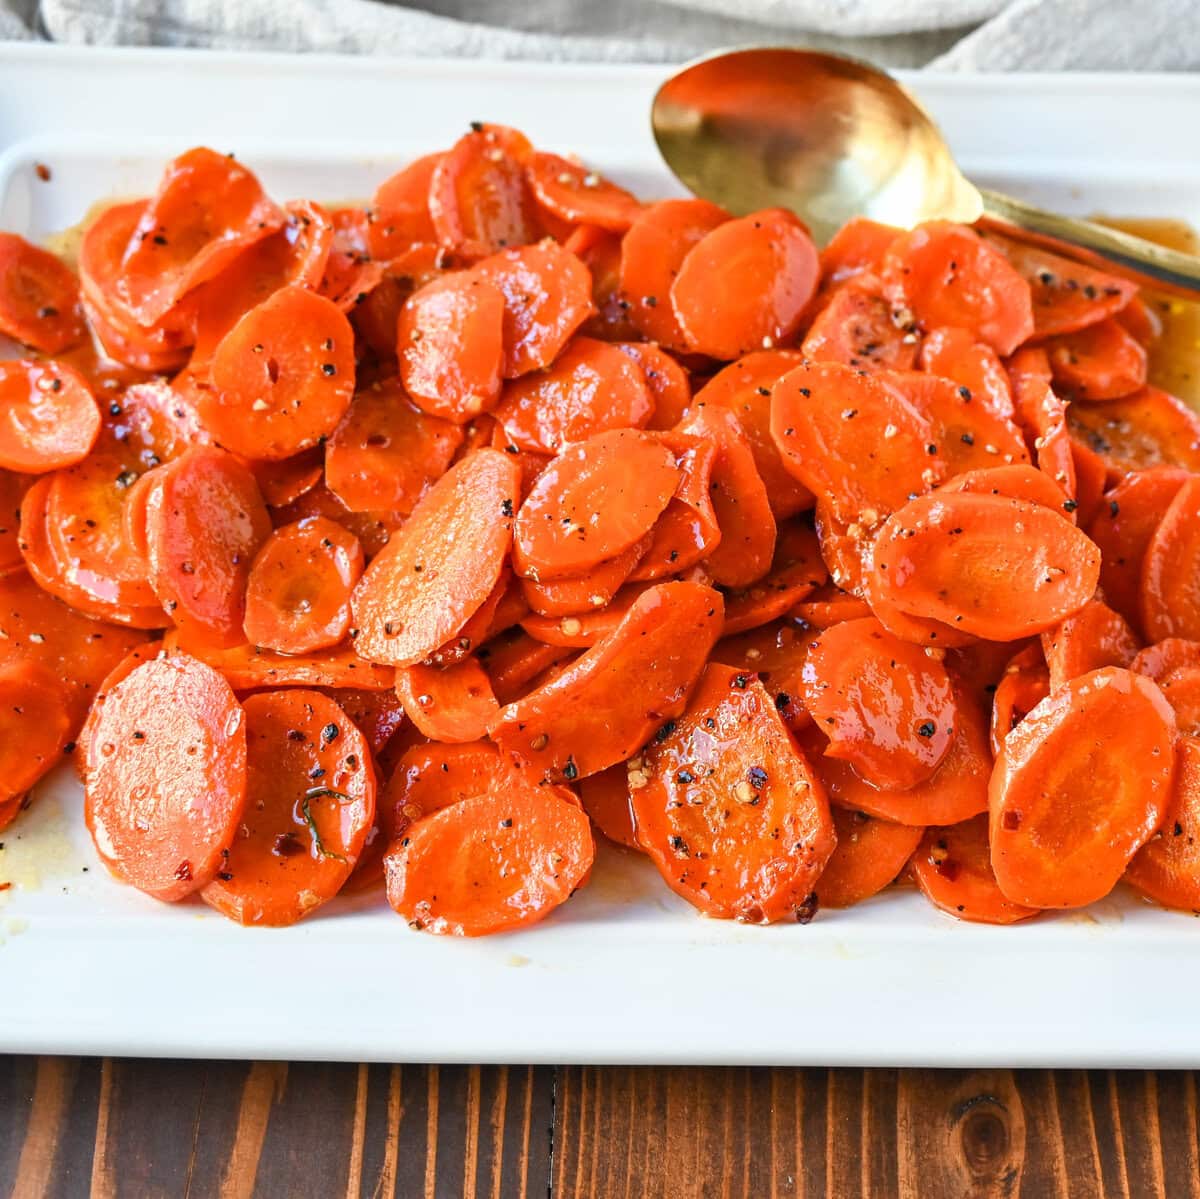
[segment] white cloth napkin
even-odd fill
[[[843,50],[893,66],[927,65],[951,70],[1076,69],[1183,70],[1200,67],[1200,0],[909,0],[416,0],[410,4],[385,0],[0,0],[0,38],[39,37],[76,44],[202,46],[222,48],[574,60],[677,61],[717,46],[772,42],[798,42]]]

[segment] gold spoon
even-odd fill
[[[1200,259],[1086,220],[1064,216],[976,186],[962,175],[938,127],[907,89],[882,70],[850,58],[803,49],[753,48],[721,53],[688,64],[660,86],[652,106],[652,128],[659,148],[670,169],[690,190],[738,215],[776,205],[801,215],[822,245],[849,219],[860,215],[904,227],[937,217],[967,223],[979,221],[1007,228],[1076,258],[1114,267],[1142,282],[1194,298],[1200,291]]]

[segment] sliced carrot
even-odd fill
[[[1031,906],[1054,908],[1083,906],[1108,894],[1135,853],[1158,829],[1170,802],[1175,762],[1175,725],[1171,709],[1155,682],[1123,669],[1107,667],[1076,678],[1035,708],[1005,740],[990,785],[990,832],[992,863],[1000,888],[1009,900]]]
[[[875,522],[869,525],[859,521],[848,522],[839,518],[830,504],[820,499],[813,515],[821,556],[834,582],[844,590],[865,598],[868,592],[868,581],[873,568],[874,538],[879,528],[879,514],[875,512]]]
[[[510,568],[505,566],[488,596],[453,638],[424,659],[426,665],[445,667],[460,661],[473,651],[481,647],[495,635],[517,624],[528,612],[528,607],[521,598],[519,588]],[[508,598],[515,593],[515,599]]]
[[[1044,351],[1035,348],[1022,350],[1009,363],[1017,419],[1033,448],[1035,464],[1059,485],[1068,499],[1075,500],[1076,484],[1072,446],[1068,425],[1065,405],[1052,389],[1049,363]]]
[[[812,361],[837,362],[857,369],[870,371],[885,368],[912,370],[916,362],[919,338],[916,331],[897,325],[893,306],[878,292],[878,280],[868,277],[855,279],[838,287],[806,333],[801,349],[805,357]]]
[[[724,635],[729,636],[758,626],[779,618],[825,583],[828,577],[814,530],[807,524],[792,522],[779,528],[771,572],[744,591],[730,593],[726,597]]]
[[[360,255],[370,255],[368,237],[370,221],[370,215],[366,208],[356,205],[329,207],[328,214],[334,232],[333,249],[339,252]]]
[[[83,340],[86,332],[79,300],[79,284],[72,272],[53,253],[33,245],[14,233],[0,232],[0,333],[43,353],[58,354]]]
[[[1013,640],[1046,630],[1079,610],[1093,595],[1099,575],[1100,553],[1093,543],[1073,525],[1050,509],[999,496],[943,492],[916,498],[886,521],[877,541],[872,589],[907,614],[940,621],[962,631],[993,640]]]
[[[1161,466],[1178,466],[1193,472],[1200,472],[1200,416],[1181,400],[1158,388],[1147,387],[1132,395],[1100,404],[1073,404],[1068,413],[1070,429],[1081,441],[1122,472]]]
[[[1106,666],[1128,667],[1140,649],[1139,640],[1124,619],[1100,600],[1092,599],[1076,613],[1054,628],[1042,633],[1041,640],[1049,675],[1051,690],[1055,691],[1074,678]]]
[[[372,290],[355,303],[348,315],[362,342],[382,360],[391,360],[397,354],[396,333],[399,316],[404,304],[414,291],[442,275],[448,264],[448,254],[443,248],[431,243],[419,243],[385,265],[383,276]]]
[[[438,242],[472,258],[532,242],[540,235],[536,204],[523,167],[532,150],[522,135],[499,126],[484,126],[463,135],[435,166],[430,180],[429,208]]]
[[[578,258],[549,240],[538,244],[501,252],[483,260],[474,271],[501,290],[505,298],[503,330],[504,348],[504,377],[510,379],[550,366],[564,348],[571,336],[591,313],[591,278],[586,267]]]
[[[0,468],[31,473],[42,473],[71,466],[86,457],[98,438],[101,422],[96,401],[83,377],[70,367],[55,363],[22,360],[0,362]]]
[[[642,336],[629,317],[630,305],[620,290],[620,272],[622,236],[604,231],[594,226],[579,225],[563,244],[587,266],[592,278],[591,294],[594,312],[581,327],[582,333],[602,340],[632,342]]]
[[[180,655],[146,661],[108,692],[86,749],[85,818],[100,858],[116,877],[163,901],[179,900],[205,886],[221,869],[247,805],[246,723],[244,713],[224,679],[202,662]]]
[[[200,402],[203,421],[225,447],[252,458],[284,459],[330,435],[347,410],[353,393],[355,371],[353,333],[346,319],[333,303],[305,289],[290,284],[244,315],[216,348],[212,365],[213,390]]]
[[[1143,345],[1148,347],[1157,341],[1163,331],[1163,324],[1161,319],[1140,296],[1135,294],[1129,301],[1115,316],[1116,320]]]
[[[614,631],[590,649],[555,680],[502,709],[490,732],[503,751],[554,781],[587,777],[634,754],[664,722],[680,715],[724,620],[720,594],[699,584],[680,582],[656,585],[641,594]]]
[[[936,450],[929,421],[895,390],[842,364],[818,363],[798,366],[775,385],[771,397],[771,433],[786,466],[813,493],[827,497],[839,518],[868,525],[943,479],[946,467]]]
[[[348,508],[358,511],[385,509],[409,514],[426,491],[445,472],[464,437],[459,425],[425,413],[412,404],[395,380],[383,380],[357,392],[347,413],[325,445],[325,467],[328,487]]]
[[[634,826],[627,767],[625,762],[620,762],[582,781],[579,788],[582,806],[595,827],[610,841],[625,848],[640,850]]]
[[[1064,508],[1073,512],[1073,517],[1080,527],[1087,528],[1096,517],[1104,501],[1104,492],[1108,484],[1109,466],[1099,454],[1072,436],[1071,441],[1071,451],[1075,480],[1075,498],[1064,503]]]
[[[1001,420],[1012,421],[1014,410],[1008,374],[996,351],[985,343],[978,341],[966,329],[950,326],[940,326],[929,331],[921,344],[920,368],[928,373],[948,378],[968,389],[974,401],[981,404],[993,415]]]
[[[803,673],[809,647],[818,635],[813,630],[800,628],[794,622],[781,622],[754,629],[747,633],[723,637],[713,650],[711,660],[755,674],[774,700],[776,707],[785,723],[794,733],[811,726],[812,718],[803,705],[804,686]]]
[[[356,536],[369,560],[379,553],[398,529],[405,523],[404,516],[395,510],[373,509],[365,511],[351,511],[329,488],[326,481],[321,481],[290,504],[273,512],[274,524],[281,526],[311,516],[324,516],[341,525]]]
[[[654,404],[653,413],[646,427],[661,430],[671,429],[681,420],[691,400],[691,388],[688,373],[671,355],[651,343],[631,342],[619,342],[617,348],[636,362],[640,368]]]
[[[254,556],[270,535],[271,521],[252,474],[231,455],[212,447],[198,447],[167,465],[160,484],[147,501],[147,545],[155,593],[178,625],[209,638],[219,647],[236,645],[242,640],[247,584]]]
[[[419,731],[437,742],[462,743],[477,741],[486,736],[489,724],[495,720],[499,709],[489,678],[474,656],[469,656],[445,669],[416,664],[397,670],[396,689],[406,714]]]
[[[405,722],[406,717],[398,696],[392,690],[369,690],[358,688],[337,687],[328,690],[329,695],[341,708],[363,735],[373,754],[380,755]]]
[[[135,227],[122,259],[118,285],[124,303],[141,326],[152,326],[189,291],[215,275],[243,249],[282,227],[284,212],[268,198],[253,174],[229,157],[199,146],[168,163],[157,189]]]
[[[670,298],[672,288],[683,262],[692,248],[707,234],[729,219],[728,214],[709,202],[696,199],[670,199],[648,206],[633,223],[621,243],[620,272],[620,292],[626,304],[628,317],[645,338],[671,350],[685,350],[690,348]]]
[[[1175,713],[1176,723],[1181,733],[1191,736],[1200,732],[1200,643],[1170,638],[1141,650],[1129,665],[1130,670],[1156,680]]]
[[[387,264],[373,260],[363,252],[348,252],[335,248],[330,253],[317,290],[320,295],[328,299],[345,314],[349,314],[381,283],[387,272]]]
[[[1033,644],[1012,658],[995,687],[993,699],[991,725],[991,746],[993,755],[998,756],[1007,737],[1034,708],[1049,696],[1051,688],[1050,674],[1040,645]]]
[[[415,928],[432,933],[474,937],[537,923],[568,898],[587,879],[595,852],[587,815],[558,790],[523,781],[470,797],[418,821],[390,848],[385,859],[389,904]]]
[[[19,531],[21,502],[33,481],[31,477],[0,468],[0,579],[23,568],[23,561],[19,544]]]
[[[75,763],[80,782],[86,782],[86,753],[108,694],[144,662],[157,658],[163,650],[163,641],[155,640],[135,645],[104,677],[94,691],[88,711],[77,738],[78,744],[83,746],[83,752],[76,755]]]
[[[968,227],[943,221],[930,221],[894,239],[885,255],[882,276],[886,295],[898,307],[908,307],[921,327],[955,326],[967,329],[976,339],[989,345],[1000,355],[1009,355],[1035,332],[1030,287],[994,246]]]
[[[1099,401],[1120,398],[1145,387],[1148,357],[1142,345],[1115,319],[1108,319],[1073,333],[1061,335],[1046,345],[1055,380],[1080,400]]]
[[[633,195],[580,164],[553,154],[534,151],[525,166],[536,200],[552,215],[571,224],[586,224],[619,233],[626,231],[641,211],[641,205]]]
[[[1142,568],[1148,545],[1164,513],[1189,476],[1185,471],[1171,467],[1156,467],[1129,474],[1105,495],[1098,511],[1088,527],[1088,534],[1102,552],[1100,583],[1106,602],[1136,628],[1141,628],[1140,601]]]
[[[770,696],[756,679],[715,663],[707,668],[687,709],[644,754],[627,765],[637,836],[669,886],[707,915],[763,924],[789,918],[805,923],[816,913],[815,886],[833,851],[836,836],[825,795],[803,754],[794,746]]]
[[[799,329],[801,318],[816,289],[820,270],[817,250],[805,225],[789,210],[772,208],[724,222],[704,235],[687,253],[670,288],[670,302],[688,349],[719,359],[732,360],[755,349],[766,349],[791,340]],[[713,287],[713,279],[726,279],[727,286]]]
[[[821,275],[831,283],[837,283],[865,271],[877,273],[891,244],[903,231],[899,228],[862,217],[856,217],[843,224],[820,253]]]
[[[865,600],[842,590],[831,582],[825,584],[806,600],[797,603],[791,610],[791,615],[808,626],[819,629],[829,628],[843,620],[855,619],[872,615],[872,608]]]
[[[641,365],[617,346],[578,336],[549,369],[508,384],[494,414],[512,443],[521,449],[545,453],[557,453],[569,444],[611,429],[645,426],[656,408]]]
[[[283,508],[295,502],[321,482],[324,470],[323,464],[324,456],[323,447],[318,445],[289,458],[276,461],[252,461],[248,464],[257,482],[265,503],[272,508]]]
[[[871,612],[888,633],[902,641],[925,647],[934,651],[965,648],[978,643],[976,637],[955,625],[948,624],[943,621],[909,613],[898,605],[886,587],[880,585],[881,575],[874,568],[874,543],[868,541],[867,561],[863,564],[868,568],[860,594],[869,604]]]
[[[570,648],[536,640],[520,629],[516,629],[483,647],[479,656],[489,675],[495,695],[501,704],[512,704],[529,690],[529,684],[545,670],[570,657],[573,652]]]
[[[67,688],[43,666],[26,657],[0,658],[0,807],[23,795],[61,761],[71,733],[70,717],[67,708]]]
[[[988,820],[985,814],[953,826],[928,828],[912,859],[912,873],[918,887],[934,906],[960,919],[979,923],[1006,925],[1034,916],[1039,909],[1008,900],[997,884],[989,856]]]
[[[246,804],[239,829],[216,876],[203,887],[200,898],[229,918],[244,925],[284,926],[296,923],[337,894],[353,869],[375,818],[376,782],[368,744],[335,701],[317,691],[289,690],[254,695],[245,700]]]
[[[832,815],[836,836],[836,846],[816,885],[821,906],[832,908],[850,907],[878,893],[895,880],[916,849],[925,830],[870,817],[865,813],[834,807]]]
[[[951,478],[939,489],[942,494],[961,492],[1004,497],[1048,508],[1069,519],[1071,501],[1065,500],[1061,488],[1045,473],[1028,464],[1013,464],[963,472]]]
[[[418,158],[388,178],[375,191],[368,214],[367,247],[372,256],[378,259],[392,259],[416,244],[436,241],[436,234],[429,206],[430,189],[434,173],[444,156],[439,152]]]
[[[399,316],[397,347],[401,380],[414,401],[429,414],[462,424],[494,406],[499,397],[504,360],[503,331],[505,296],[493,283],[473,272],[456,272],[426,284],[408,298]]]
[[[482,448],[461,461],[437,482],[415,508],[408,523],[371,562],[352,600],[355,622],[360,631],[356,644],[357,652],[377,663],[403,666],[419,662],[455,636],[493,590],[509,552],[519,473],[507,454]]]
[[[987,240],[999,249],[1031,288],[1034,335],[1039,338],[1076,331],[1122,311],[1136,294],[1136,285],[1127,280],[1061,257],[1036,245],[1017,241],[989,230]]]
[[[1200,640],[1200,478],[1192,477],[1184,483],[1169,504],[1148,543],[1142,565],[1140,600],[1141,626],[1148,640],[1159,641],[1171,637]]]
[[[614,430],[593,436],[563,451],[543,472],[517,514],[514,530],[514,564],[519,574],[539,580],[576,576],[623,552],[647,535],[679,484],[679,471],[672,452],[653,436],[632,430]]]
[[[549,617],[568,617],[596,610],[606,606],[628,578],[630,573],[650,547],[652,536],[648,534],[620,554],[603,562],[581,575],[542,582],[526,578],[520,580],[522,592],[530,608],[539,615]]]
[[[288,654],[303,654],[336,646],[345,638],[351,622],[350,597],[365,565],[360,544],[348,531],[326,518],[313,517],[273,530],[254,557],[246,583],[244,630],[250,643]]]
[[[1160,830],[1147,841],[1131,860],[1125,872],[1125,880],[1144,895],[1169,908],[1195,912],[1200,910],[1200,761],[1200,739],[1194,736],[1180,737],[1177,747],[1177,765],[1172,796]]]

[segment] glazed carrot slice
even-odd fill
[[[831,812],[836,835],[836,846],[816,885],[821,907],[844,908],[852,906],[876,894],[894,881],[920,843],[924,830],[870,817],[865,813],[834,807]]]
[[[99,435],[101,420],[96,401],[83,377],[70,367],[52,362],[46,363],[30,360],[0,362],[0,468],[31,473],[42,473],[71,466],[87,456]]]
[[[670,302],[688,348],[718,359],[731,360],[756,349],[767,349],[791,339],[797,333],[803,313],[816,290],[819,276],[818,252],[806,227],[792,212],[774,207],[723,223],[700,238],[683,259],[670,289]],[[712,287],[713,279],[726,278],[728,286]]]
[[[982,814],[955,826],[928,828],[912,858],[912,874],[920,890],[935,907],[960,919],[980,923],[1002,925],[1014,923],[1037,914],[1038,909],[1009,901],[997,884],[990,861],[987,816]]]
[[[1155,682],[1120,668],[1107,667],[1076,678],[1035,708],[1005,740],[990,785],[990,834],[993,868],[1002,891],[1008,899],[1031,906],[1060,908],[1082,906],[1108,894],[1135,853],[1157,830],[1170,803],[1175,761],[1175,721],[1169,705]]]
[[[449,256],[443,248],[431,243],[419,243],[384,265],[383,275],[372,290],[355,303],[348,316],[362,343],[382,360],[391,360],[396,352],[396,331],[400,313],[406,300],[420,287],[441,276],[448,265]]]
[[[387,264],[373,260],[363,252],[347,252],[336,248],[331,251],[317,289],[318,294],[328,299],[345,314],[352,312],[358,304],[362,303],[382,281],[387,272]]]
[[[1106,666],[1129,667],[1141,647],[1138,639],[1124,619],[1100,600],[1094,599],[1059,625],[1042,633],[1041,640],[1049,675],[1051,691],[1055,691],[1074,678]]]
[[[1020,242],[989,230],[987,241],[1000,250],[1031,288],[1034,336],[1041,338],[1075,331],[1096,323],[1125,309],[1136,294],[1137,286],[1126,279],[1100,271],[1061,257],[1036,245]]]
[[[876,788],[862,778],[849,762],[824,756],[825,738],[815,724],[799,733],[799,742],[834,804],[896,822],[915,826],[956,824],[988,809],[988,781],[992,770],[987,723],[977,704],[962,690],[957,688],[955,734],[945,758],[929,780],[903,790]]]
[[[486,736],[489,724],[495,720],[499,709],[489,678],[473,655],[445,668],[416,664],[397,670],[396,690],[407,716],[421,733],[439,742],[462,743],[477,741]]]
[[[635,832],[626,764],[621,762],[581,781],[579,788],[581,803],[593,825],[610,841],[625,848],[641,850]]]
[[[501,704],[509,704],[521,698],[530,688],[531,682],[548,669],[572,656],[571,648],[536,640],[520,629],[513,629],[481,648],[479,656],[489,675],[495,695]]]
[[[351,511],[329,488],[323,479],[292,503],[274,511],[273,518],[275,524],[281,526],[311,516],[324,516],[341,525],[357,537],[368,560],[377,555],[397,530],[404,525],[404,518],[399,512],[383,509],[372,509],[365,511]]]
[[[715,663],[707,668],[684,715],[667,728],[666,734],[628,767],[637,837],[671,888],[707,915],[763,924],[789,918],[805,923],[816,913],[815,885],[835,846],[835,832],[825,795],[803,754],[794,746],[770,696],[756,679]]]
[[[820,253],[821,276],[830,283],[837,283],[865,271],[877,273],[882,265],[887,249],[902,232],[899,228],[858,216],[845,223],[834,235]]]
[[[290,458],[274,461],[249,461],[248,465],[254,475],[265,503],[271,508],[283,508],[295,502],[321,482],[324,471],[324,448],[318,445]]]
[[[369,748],[361,733],[332,699],[317,691],[291,690],[257,694],[245,700],[246,800],[242,823],[216,876],[202,889],[200,898],[229,918],[245,925],[285,926],[296,923],[337,894],[353,869],[375,819],[376,783]]]
[[[53,253],[33,245],[14,233],[0,232],[0,333],[45,354],[58,354],[83,340],[86,332],[79,300],[79,284],[72,272]]]
[[[324,453],[326,481],[329,488],[351,511],[391,510],[409,515],[426,491],[447,470],[464,437],[460,426],[417,409],[396,381],[384,379],[356,393],[347,412],[327,442]]]
[[[603,562],[581,575],[542,582],[527,578],[519,580],[522,593],[530,608],[539,615],[549,617],[567,617],[597,610],[606,606],[625,582],[651,545],[652,535],[648,534],[620,554]]]
[[[889,634],[901,640],[933,650],[959,649],[978,644],[976,637],[960,628],[938,620],[911,614],[899,607],[889,593],[879,585],[879,575],[874,569],[874,546],[868,542],[869,560],[864,563],[866,571],[860,596],[869,603],[870,611]]]
[[[1008,374],[1000,358],[991,346],[975,340],[971,333],[964,329],[950,326],[940,326],[929,331],[921,344],[920,370],[952,380],[960,386],[966,387],[973,399],[999,420],[1010,421],[1015,416]]]
[[[585,319],[592,313],[590,274],[580,259],[549,240],[537,244],[496,254],[480,262],[474,272],[497,287],[505,297],[503,329],[504,359],[503,376],[510,379],[550,366]]]
[[[505,298],[497,286],[473,272],[457,272],[426,284],[409,298],[400,312],[396,344],[402,383],[415,402],[429,414],[461,424],[494,407],[500,393],[502,367],[504,363],[503,330]]]
[[[876,512],[871,512],[875,519],[870,525],[860,521],[848,522],[839,518],[831,505],[822,499],[818,502],[813,514],[814,525],[822,557],[834,582],[844,590],[863,597],[867,596],[869,579],[872,569],[874,549],[873,542],[879,528],[880,515]]]
[[[1163,321],[1140,296],[1135,294],[1126,305],[1113,317],[1123,328],[1130,333],[1144,346],[1149,347],[1161,337],[1163,330]]]
[[[152,491],[147,503],[147,545],[155,593],[178,625],[210,639],[219,647],[234,646],[242,640],[247,584],[254,557],[271,533],[271,521],[252,474],[231,455],[213,447],[200,447],[189,451],[166,467],[160,485]]]
[[[40,664],[25,658],[0,659],[0,806],[24,794],[41,778],[60,762],[71,733],[70,717],[68,713],[66,688]]]
[[[643,427],[654,413],[654,400],[639,364],[616,346],[578,336],[549,370],[509,383],[494,414],[512,443],[523,450],[555,454],[567,445],[611,429]]]
[[[1200,417],[1181,400],[1160,389],[1149,386],[1129,396],[1099,404],[1073,404],[1068,411],[1069,430],[1085,444],[1122,472],[1161,466],[1178,466],[1193,472],[1200,472]]]
[[[1061,490],[1048,475],[1029,464],[1014,464],[964,472],[956,475],[941,486],[939,490],[942,494],[961,492],[980,495],[1002,496],[1051,509],[1066,518],[1070,517],[1070,501],[1065,500]]]
[[[1171,501],[1148,543],[1142,565],[1140,600],[1141,624],[1147,638],[1155,642],[1171,637],[1200,640],[1200,595],[1197,591],[1197,580],[1200,576],[1200,478],[1192,477],[1185,482]]]
[[[328,300],[295,285],[282,288],[243,316],[217,347],[212,364],[213,391],[201,398],[201,415],[205,424],[225,447],[249,457],[274,460],[289,457],[333,432],[347,409],[353,394],[355,371],[353,333],[344,315]]]
[[[1097,401],[1120,398],[1145,387],[1148,357],[1144,347],[1114,319],[1108,319],[1076,332],[1059,336],[1046,345],[1055,381],[1082,400]]]
[[[536,206],[524,169],[532,148],[520,134],[500,126],[485,126],[467,133],[435,164],[430,183],[429,208],[438,242],[470,257],[489,254],[507,247],[518,247],[534,241],[541,235]]]
[[[460,936],[477,936],[528,926],[540,920],[565,901],[586,880],[595,854],[588,816],[556,788],[544,788],[528,780],[467,798],[418,821],[392,845],[385,859],[389,904],[414,928],[431,933]]]
[[[806,600],[798,602],[790,611],[790,615],[810,627],[817,629],[829,628],[841,621],[871,616],[872,608],[865,600],[842,590],[830,581],[825,584]]]
[[[614,430],[593,436],[563,451],[542,473],[517,514],[514,530],[514,564],[519,574],[539,580],[576,576],[623,552],[647,535],[679,484],[679,469],[670,450],[653,436],[632,430]]]
[[[915,499],[887,520],[876,542],[872,595],[877,593],[907,614],[939,621],[961,631],[992,640],[1013,640],[1046,630],[1079,610],[1092,597],[1099,577],[1100,554],[1094,544],[1074,526],[1050,509],[999,496],[941,492]]]
[[[1076,499],[1076,484],[1072,443],[1067,422],[1066,407],[1051,387],[1051,375],[1048,360],[1043,349],[1024,349],[1012,358],[1009,365],[1016,416],[1034,450],[1035,464],[1058,484],[1069,499]]]
[[[534,613],[527,614],[520,622],[522,628],[533,637],[548,644],[573,648],[587,648],[608,637],[614,632],[634,604],[649,587],[647,583],[634,583],[619,589],[614,597],[607,605],[586,612],[560,617],[552,617]]]
[[[0,468],[0,579],[23,568],[23,561],[19,545],[19,530],[21,502],[33,481],[31,477]]]
[[[358,629],[357,651],[373,662],[402,666],[418,663],[452,638],[487,598],[499,578],[511,545],[513,516],[519,481],[518,469],[507,454],[483,448],[469,455],[443,476],[417,505],[408,523],[373,560],[354,594],[353,611]]]
[[[1104,459],[1089,447],[1072,436],[1071,441],[1071,451],[1075,480],[1075,499],[1064,502],[1064,508],[1071,512],[1077,524],[1085,528],[1095,519],[1104,501],[1104,493],[1109,481],[1109,468]]]
[[[680,715],[724,620],[720,593],[696,583],[679,582],[655,585],[639,596],[615,630],[586,652],[554,680],[502,709],[490,732],[503,751],[554,781],[584,778],[633,755],[664,722]]]
[[[640,338],[641,334],[630,318],[630,305],[620,290],[620,272],[622,236],[604,231],[594,226],[583,225],[576,228],[563,244],[587,266],[592,278],[591,294],[594,312],[580,328],[584,334],[604,340],[630,342]]]
[[[535,151],[527,161],[526,168],[533,192],[539,204],[554,216],[571,224],[586,224],[619,233],[626,231],[641,211],[641,205],[633,195],[580,164],[554,154]]]
[[[844,520],[869,525],[943,479],[946,467],[936,450],[929,421],[893,389],[842,364],[820,363],[798,366],[775,385],[771,395],[771,434],[787,468],[813,493],[827,497],[835,513]]]
[[[828,577],[815,533],[808,525],[794,522],[779,528],[771,572],[746,590],[732,592],[726,596],[724,635],[728,636],[745,631],[779,618],[825,583]]]
[[[454,637],[427,657],[424,664],[441,667],[446,667],[460,661],[475,649],[480,648],[495,635],[517,624],[528,612],[528,605],[524,603],[510,567],[504,566],[491,592]]]
[[[857,369],[869,371],[884,368],[912,370],[916,362],[919,338],[914,330],[897,325],[893,307],[878,291],[878,281],[870,277],[854,280],[839,287],[808,329],[801,346],[803,355],[811,361],[838,362]]]
[[[991,726],[991,746],[993,755],[998,756],[1007,737],[1034,708],[1049,696],[1051,688],[1050,674],[1040,645],[1034,644],[1013,657],[995,687],[993,699]]]
[[[844,622],[824,631],[810,643],[803,672],[804,706],[829,741],[824,755],[849,761],[866,781],[881,788],[902,790],[929,779],[948,754],[955,732],[955,701],[951,682],[943,664],[926,655],[922,648],[893,638],[874,618]]]
[[[367,249],[375,259],[392,259],[417,244],[435,242],[436,234],[429,206],[430,189],[434,173],[444,156],[438,152],[418,158],[385,180],[375,191],[367,217]]]
[[[691,386],[688,373],[671,355],[652,343],[630,342],[619,342],[616,347],[639,365],[653,401],[653,413],[646,427],[658,430],[670,430],[681,420],[691,400]]]
[[[804,685],[803,672],[809,647],[818,635],[813,630],[800,628],[794,622],[782,622],[754,629],[748,633],[723,637],[713,650],[711,660],[756,675],[771,696],[785,724],[795,733],[810,726],[813,721],[803,702]]]
[[[223,677],[199,661],[182,655],[148,660],[108,692],[86,749],[85,818],[100,858],[116,877],[160,900],[177,901],[205,886],[221,868],[247,806],[246,720],[243,711]]]
[[[1185,471],[1171,467],[1156,467],[1128,475],[1106,494],[1096,515],[1088,526],[1088,534],[1100,549],[1102,554],[1100,582],[1107,603],[1136,628],[1141,628],[1140,605],[1141,575],[1147,547],[1164,513],[1189,476]]]
[[[359,688],[336,687],[328,689],[326,693],[334,700],[363,735],[373,754],[379,755],[405,723],[406,717],[398,697],[391,690],[370,690]]]
[[[1186,736],[1179,739],[1173,794],[1160,830],[1134,855],[1125,872],[1125,880],[1144,895],[1169,908],[1194,912],[1200,909],[1200,742],[1196,736]]]
[[[351,622],[350,597],[365,564],[361,547],[353,535],[327,518],[313,517],[273,530],[254,558],[246,582],[244,629],[249,642],[283,653],[303,654],[336,646],[346,635]]]
[[[136,645],[113,667],[94,690],[86,718],[79,731],[77,741],[84,749],[76,755],[75,766],[80,782],[86,783],[86,758],[87,746],[91,743],[100,714],[109,693],[143,663],[157,658],[163,651],[163,641],[155,640]]]
[[[621,243],[620,266],[620,293],[628,307],[628,317],[645,338],[671,350],[690,349],[670,298],[672,288],[683,262],[692,248],[707,234],[729,219],[728,214],[709,202],[697,199],[670,199],[648,206],[633,223]]]
[[[1177,726],[1182,734],[1195,735],[1200,728],[1200,643],[1174,638],[1169,638],[1140,651],[1129,665],[1130,670],[1156,680],[1175,713]]]

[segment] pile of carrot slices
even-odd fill
[[[1146,379],[1158,317],[1129,282],[991,233],[935,221],[906,232],[857,219],[819,252],[801,220],[779,209],[736,218],[700,199],[646,203],[572,159],[538,151],[516,130],[476,124],[451,148],[400,169],[364,208],[275,201],[235,159],[199,147],[169,163],[154,195],[107,208],[85,230],[76,262],[0,233],[0,333],[21,348],[0,364],[0,829],[21,815],[42,775],[72,754],[86,783],[85,820],[111,874],[163,902],[199,898],[242,924],[290,925],[341,893],[378,888],[414,929],[474,936],[535,923],[587,884],[599,834],[650,859],[668,886],[709,917],[802,922],[910,879],[936,907],[966,920],[1003,924],[1097,900],[1123,879],[1164,906],[1200,911],[1200,417]]]

